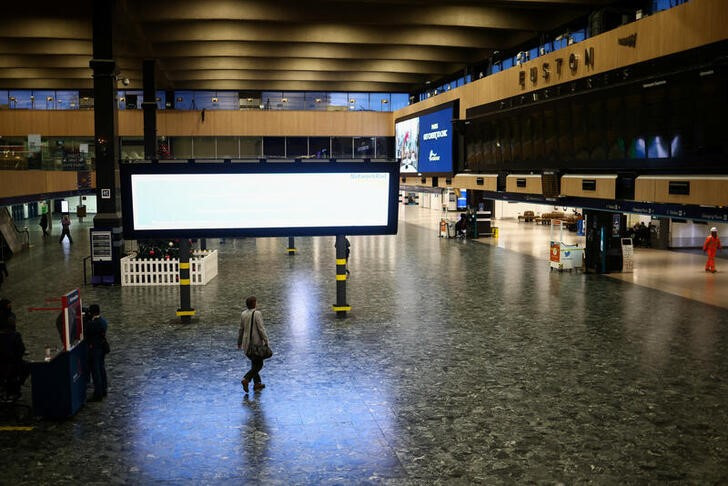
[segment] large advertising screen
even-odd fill
[[[410,173],[429,174],[448,174],[453,172],[454,148],[453,117],[455,105],[449,103],[444,107],[440,106],[411,118],[399,120],[395,123],[396,156],[400,161],[400,171],[404,174]]]
[[[397,229],[398,165],[390,163],[268,164],[165,164],[122,164],[122,184],[124,235],[129,238],[244,236],[294,236],[384,234],[395,234]]]

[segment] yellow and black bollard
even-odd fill
[[[191,290],[190,259],[191,249],[189,240],[183,237],[180,241],[179,268],[180,300],[180,307],[175,314],[180,317],[182,323],[191,323],[191,317],[195,315],[195,311],[191,306]]]
[[[288,238],[288,246],[287,251],[289,256],[294,256],[296,251],[296,249],[294,243],[294,237],[290,236]]]
[[[346,317],[346,313],[352,309],[346,302],[346,288],[347,270],[346,266],[347,262],[346,255],[346,239],[344,235],[337,235],[335,247],[336,249],[336,304],[332,306],[338,318]]]

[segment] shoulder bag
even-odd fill
[[[251,314],[251,318],[248,351],[247,349],[246,356],[250,359],[267,359],[271,357],[273,353],[270,347],[266,343],[253,345],[252,340],[252,331],[255,324],[254,316],[255,310]]]

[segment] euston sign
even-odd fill
[[[536,87],[538,83],[539,71],[545,83],[551,82],[552,68],[550,62],[542,62],[540,68],[536,66],[530,68],[528,77],[531,83],[531,87]],[[583,61],[584,67],[593,69],[595,64],[594,57],[594,47],[584,48]],[[573,51],[568,58],[568,69],[572,76],[576,75],[579,69],[579,56]],[[564,70],[564,58],[560,57],[555,60],[555,74],[560,80]],[[518,79],[520,87],[526,90],[526,70],[520,70]]]

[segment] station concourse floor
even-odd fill
[[[331,309],[335,296],[334,238],[296,238],[297,255],[287,256],[285,238],[208,240],[208,247],[220,250],[220,273],[207,286],[192,288],[192,301],[199,314],[191,324],[181,325],[174,316],[179,303],[178,288],[81,287],[84,304],[98,303],[110,324],[109,396],[101,403],[87,403],[72,420],[52,421],[33,419],[22,406],[0,405],[0,484],[490,484],[661,483],[720,484],[728,482],[728,318],[726,308],[601,275],[550,272],[546,260],[498,246],[437,237],[436,227],[422,224],[429,215],[419,208],[403,208],[397,236],[352,237],[348,299],[353,309],[346,319],[337,319]],[[10,274],[0,294],[12,300],[31,359],[41,359],[45,345],[56,341],[53,313],[27,311],[82,284],[82,259],[89,254],[87,224],[73,223],[74,244],[58,244],[58,228],[45,243],[31,227],[32,248],[8,261]],[[248,362],[235,347],[240,310],[249,294],[256,294],[276,354],[261,371],[266,389],[245,396],[239,384]],[[717,278],[715,286],[725,286],[724,273],[700,277]],[[30,403],[30,387],[26,384],[21,405]]]

